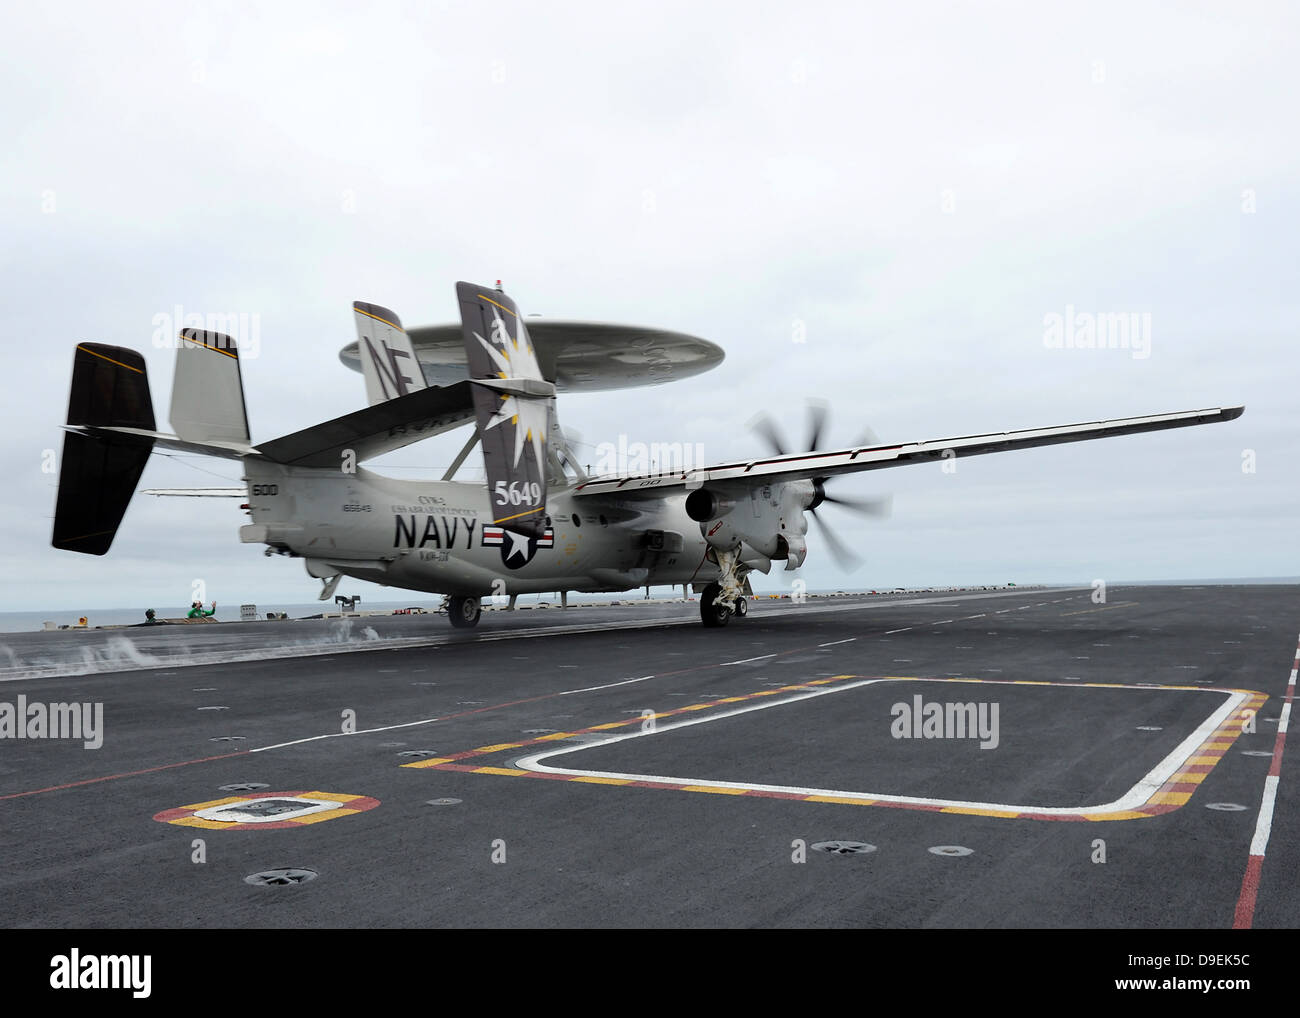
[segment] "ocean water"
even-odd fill
[[[27,632],[43,630],[45,621],[54,622],[57,626],[77,624],[79,617],[86,617],[89,626],[132,625],[145,622],[145,608],[117,608],[84,609],[79,612],[66,610],[0,613],[0,632]],[[291,618],[303,618],[326,611],[338,611],[339,607],[331,602],[290,603],[284,602],[267,602],[256,604],[258,619],[265,619],[268,612],[285,612]],[[417,605],[433,612],[441,605],[441,597],[426,599],[418,597],[408,601],[376,603],[358,603],[357,611],[385,611]],[[224,622],[240,621],[241,616],[239,604],[219,604],[213,619]],[[187,605],[173,607],[150,605],[155,608],[157,618],[184,618],[188,611]]]
[[[33,632],[43,630],[47,621],[59,626],[77,624],[79,617],[86,616],[89,627],[143,624],[145,608],[154,606],[158,619],[184,617],[189,605],[172,606],[148,605],[140,607],[14,612],[0,612],[0,632]],[[1298,584],[1300,577],[1182,579],[1178,580],[1116,580],[1111,586],[1152,584],[1171,585]],[[284,612],[291,618],[306,618],[326,611],[335,612],[340,609],[331,601],[290,602],[270,601],[256,604],[258,619],[265,619],[268,612]],[[357,611],[390,612],[395,609],[419,606],[430,612],[436,611],[442,603],[442,596],[413,592],[408,599],[379,602],[358,602]],[[570,604],[645,599],[643,590],[609,594],[569,594]],[[902,587],[882,586],[874,588],[883,594],[904,589],[915,592],[981,589],[976,585],[961,587],[935,585]],[[214,617],[218,622],[240,621],[240,605],[221,603]],[[653,587],[651,600],[670,600],[681,596],[680,588]],[[558,605],[558,596],[552,594],[532,595],[520,596],[520,605],[544,601]],[[863,593],[873,588],[846,588],[809,589],[809,594]],[[790,592],[788,587],[775,586],[770,589],[756,589],[757,596]],[[1050,586],[1088,586],[1087,581],[1074,583],[1057,583]]]
[[[145,607],[154,607],[157,618],[184,618],[189,610],[188,605],[174,606],[147,605],[142,607],[14,612],[0,612],[0,632],[33,632],[43,630],[47,621],[59,626],[76,626],[80,617],[85,617],[89,627],[133,625],[145,622]],[[291,618],[305,618],[325,612],[337,612],[341,608],[332,602],[282,602],[269,601],[256,603],[257,619],[265,619],[269,612],[284,612]],[[367,602],[363,600],[355,606],[358,612],[389,612],[393,610],[418,606],[429,612],[436,612],[442,602],[442,596],[413,592],[411,598],[399,601]],[[569,596],[569,604],[598,601],[644,599],[644,591],[619,594],[586,595],[574,593]],[[240,605],[219,603],[213,619],[223,622],[238,622],[241,618]],[[539,600],[558,605],[557,595],[520,595],[519,605],[536,604]],[[666,588],[658,588],[653,600],[666,599]]]

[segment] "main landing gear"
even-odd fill
[[[743,619],[747,614],[747,600],[743,594],[736,598],[730,607],[719,600],[722,593],[721,584],[711,582],[700,595],[700,608],[703,625],[709,628],[726,626],[733,615]]]
[[[450,621],[453,627],[462,628],[472,628],[478,624],[481,614],[480,600],[476,597],[452,596],[448,599],[447,608]]]

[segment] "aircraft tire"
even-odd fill
[[[448,605],[448,613],[450,621],[453,627],[462,628],[471,628],[478,624],[481,614],[481,606],[478,598],[458,596],[451,596]]]
[[[737,617],[742,618],[746,617],[748,608],[746,598],[742,596],[735,601],[734,613]]]
[[[730,620],[731,612],[723,606],[714,604],[721,591],[721,586],[716,583],[710,583],[701,594],[700,604],[701,616],[703,624],[706,628],[724,627]]]

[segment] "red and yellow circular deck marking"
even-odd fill
[[[271,830],[295,828],[374,809],[381,801],[372,797],[317,791],[259,792],[255,794],[236,795],[162,811],[153,816],[154,821],[213,830]],[[241,803],[247,803],[253,806],[265,800],[285,800],[313,800],[317,803],[338,803],[334,808],[317,808],[300,816],[273,821],[263,820],[246,822],[206,819],[195,814]]]

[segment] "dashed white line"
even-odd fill
[[[1264,856],[1266,847],[1271,833],[1271,824],[1274,808],[1274,804],[1280,777],[1271,775],[1266,778],[1262,803],[1250,849],[1250,855]]]
[[[353,732],[333,732],[251,749],[250,753],[260,752],[334,738],[348,738],[360,735],[380,733],[405,728],[430,724],[444,719],[440,716]],[[648,680],[654,678],[654,674],[603,685],[559,692],[557,695],[566,695],[601,690]]]
[[[1280,713],[1278,734],[1275,738],[1272,764],[1266,781],[1246,869],[1234,916],[1233,928],[1249,928],[1253,925],[1256,902],[1260,887],[1261,873],[1271,832],[1271,825],[1280,777],[1280,771],[1291,706],[1293,701],[1296,670],[1293,666],[1284,704]],[[1300,644],[1296,652],[1296,663],[1300,666]]]
[[[441,720],[440,716],[350,733],[340,732],[328,733],[285,742],[277,744],[249,749],[250,753],[262,752],[326,739],[339,738],[350,738],[361,735],[379,733],[404,728],[429,724]]]
[[[563,691],[556,695],[568,695],[602,690],[639,682],[654,678],[654,674],[640,677],[592,687]]]

